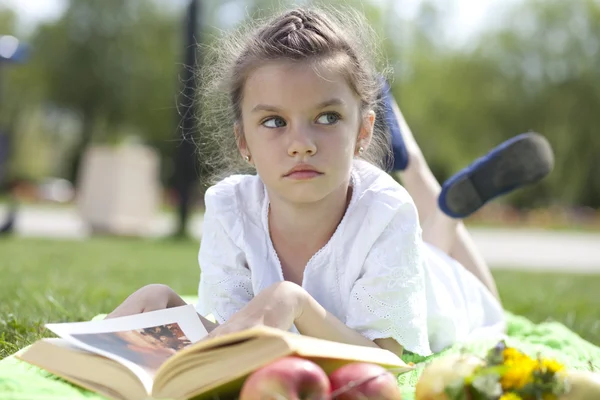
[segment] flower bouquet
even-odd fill
[[[561,364],[554,360],[542,357],[532,358],[501,341],[482,358],[465,354],[453,355],[434,360],[424,368],[416,387],[415,400],[593,400],[600,399],[600,375],[590,372],[569,371]]]

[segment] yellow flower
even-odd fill
[[[518,350],[514,348],[506,348],[503,352],[504,363],[509,365],[512,364],[519,363],[525,360],[531,360],[528,356]]]
[[[514,389],[519,389],[523,387],[529,383],[533,381],[533,372],[536,368],[535,363],[529,363],[525,362],[520,364],[512,366],[503,375],[500,380],[503,390]]]
[[[498,399],[501,400],[522,400],[522,398],[518,395],[514,393],[505,393]]]
[[[535,371],[555,373],[564,370],[564,366],[556,361],[551,359],[533,359],[516,349],[508,347],[503,352],[504,366],[508,368],[502,375],[500,382],[504,391],[515,389],[521,389],[526,385],[534,381],[534,375]],[[553,400],[551,396],[543,400]],[[514,397],[510,397],[507,399],[514,399]]]
[[[555,373],[564,369],[564,366],[555,360],[551,359],[542,359],[540,362],[540,369],[543,371],[552,372],[550,373]]]
[[[534,360],[519,352],[505,352],[505,361],[504,365],[509,368],[502,376],[500,381],[503,389],[505,390],[514,389],[519,389],[523,387],[527,384],[533,381],[533,372],[540,367],[538,367],[538,363]]]

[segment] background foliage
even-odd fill
[[[511,203],[524,207],[555,205],[600,207],[600,141],[595,114],[600,107],[600,2],[593,0],[524,0],[515,4],[508,14],[498,16],[499,22],[467,46],[453,46],[445,41],[442,26],[444,16],[434,3],[424,2],[415,21],[408,23],[389,10],[393,2],[350,2],[363,10],[381,37],[385,54],[395,70],[393,88],[401,107],[437,177],[442,180],[505,139],[532,129],[545,134],[555,148],[556,171],[534,191],[525,190],[508,198]],[[179,119],[177,108],[183,50],[183,11],[154,1],[140,0],[70,0],[66,12],[56,21],[38,26],[33,32],[20,33],[16,17],[10,10],[0,8],[0,34],[15,34],[30,42],[33,56],[27,64],[2,66],[0,93],[0,127],[13,138],[15,149],[10,161],[11,178],[38,180],[46,176],[75,178],[78,158],[84,148],[93,142],[118,143],[128,140],[139,140],[157,148],[162,156],[162,175],[166,185],[171,182]],[[202,41],[209,41],[216,30],[229,28],[239,20],[271,5],[271,0],[231,0],[219,2],[202,2]]]

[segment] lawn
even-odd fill
[[[166,283],[182,294],[196,293],[199,276],[197,261],[198,242],[193,241],[147,240],[99,238],[80,242],[5,238],[0,240],[0,360],[44,335],[43,324],[49,322],[88,320],[98,313],[110,311],[137,288],[149,283]],[[505,306],[509,310],[538,322],[553,319],[560,321],[593,343],[600,344],[600,312],[597,295],[600,284],[600,275],[594,276],[494,271]]]

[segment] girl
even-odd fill
[[[532,166],[520,163],[521,155],[537,160],[541,141],[534,136],[519,139],[457,175],[442,192],[438,206],[439,188],[388,90],[384,93],[386,118],[394,137],[395,165],[405,164],[400,175],[408,191],[380,168],[388,150],[386,132],[375,121],[381,82],[368,52],[372,50],[359,19],[316,10],[295,9],[276,16],[254,32],[243,34],[224,47],[233,52],[213,69],[221,77],[209,76],[204,82],[225,84],[217,87],[226,96],[229,119],[215,119],[224,134],[207,129],[223,151],[217,152],[218,160],[231,165],[233,156],[256,169],[256,174],[233,174],[208,189],[199,262],[202,271],[199,288],[198,314],[212,337],[262,324],[328,340],[387,349],[400,355],[404,349],[424,356],[484,332],[501,333],[504,328],[503,312],[489,270],[474,248],[460,220],[447,215],[453,213],[467,215],[501,192],[540,179],[528,177]],[[172,289],[162,285],[149,285],[135,292],[108,317],[114,317],[186,304]],[[486,188],[475,202],[470,194],[482,187]],[[495,174],[515,176],[517,180],[495,179]],[[507,154],[516,155],[517,163],[505,163]],[[214,324],[202,317],[212,313],[219,324]],[[211,105],[220,104],[205,87]],[[524,155],[523,149],[535,150]]]

